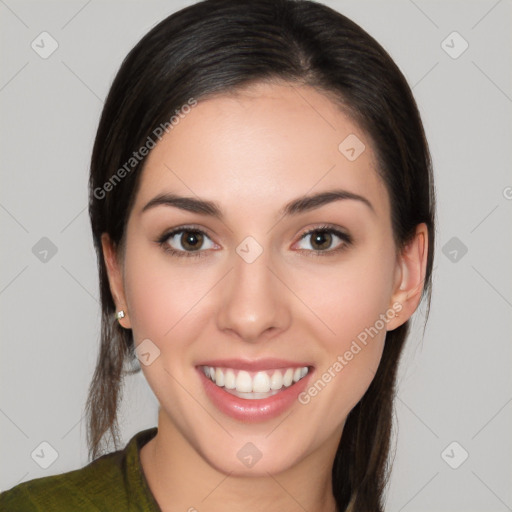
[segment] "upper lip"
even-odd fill
[[[256,360],[238,359],[234,359],[218,359],[205,361],[197,365],[198,366],[223,367],[248,371],[259,371],[273,369],[294,368],[311,367],[312,365],[307,362],[300,362],[287,360],[276,358],[265,358]]]

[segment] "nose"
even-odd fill
[[[291,316],[287,301],[291,299],[286,293],[286,288],[276,276],[277,272],[272,267],[268,251],[264,251],[254,261],[246,260],[235,252],[232,258],[233,269],[223,282],[217,320],[218,328],[223,331],[228,331],[244,341],[254,343],[273,337],[288,328]]]

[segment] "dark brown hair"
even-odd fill
[[[427,265],[423,293],[430,299],[434,241],[434,188],[429,151],[418,109],[405,78],[386,51],[359,26],[341,14],[321,4],[304,0],[206,0],[176,12],[155,26],[128,54],[114,80],[104,106],[92,154],[90,177],[90,217],[98,260],[102,313],[100,350],[86,405],[90,459],[98,457],[108,433],[117,450],[119,439],[117,416],[123,376],[135,360],[133,334],[114,321],[115,306],[110,290],[101,245],[101,234],[108,233],[115,244],[122,245],[126,225],[145,159],[131,161],[133,153],[153,138],[157,127],[169,122],[170,117],[192,98],[196,100],[236,89],[258,81],[283,80],[290,83],[312,86],[334,98],[370,137],[379,163],[379,171],[389,193],[394,236],[398,249],[410,241],[418,224],[426,223],[429,232]],[[409,326],[407,322],[395,330],[388,332],[380,366],[368,390],[348,416],[332,469],[333,491],[339,510],[374,512],[383,510],[383,498],[389,472],[389,455],[396,373]]]

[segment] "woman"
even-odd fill
[[[242,510],[383,511],[396,372],[411,317],[424,294],[429,296],[434,244],[434,190],[429,152],[417,107],[403,75],[380,45],[352,21],[325,6],[307,1],[206,0],[175,13],[153,28],[127,56],[113,83],[102,113],[92,157],[90,180],[90,217],[98,257],[103,317],[100,352],[87,403],[91,464],[76,471],[23,483],[0,495],[4,510]],[[135,435],[124,449],[98,457],[109,434],[118,448],[117,408],[123,375],[136,360],[160,403],[158,426]]]

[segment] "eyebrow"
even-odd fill
[[[296,215],[311,210],[319,208],[334,201],[345,200],[354,200],[362,203],[375,213],[373,206],[369,200],[362,196],[342,189],[337,189],[318,193],[314,195],[304,196],[295,199],[286,204],[279,212],[279,216],[287,216]],[[214,217],[223,221],[223,215],[221,207],[216,202],[192,197],[185,197],[170,193],[166,193],[158,195],[149,201],[144,207],[141,212],[142,213],[158,206],[166,206],[175,207],[190,212]]]

